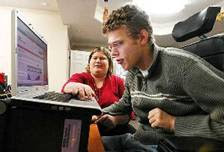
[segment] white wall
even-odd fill
[[[68,51],[69,45],[68,39],[67,26],[63,25],[61,18],[58,12],[45,11],[28,9],[21,9],[17,8],[23,15],[33,26],[35,30],[43,36],[48,43],[48,53],[49,85],[50,90],[60,91],[62,86],[68,78]],[[9,77],[9,82],[11,82],[11,68],[10,70],[11,64],[11,12],[12,8],[6,7],[0,7],[0,23],[1,21],[0,30],[0,72],[6,73]]]
[[[90,54],[90,52],[84,51],[75,50],[71,50],[70,55],[70,76],[75,73],[77,73],[86,72],[85,67],[86,67],[88,63],[88,59]]]
[[[8,9],[2,8],[0,6],[0,23],[1,21],[0,30],[0,72],[3,72],[6,73],[8,76],[11,72],[10,66],[11,64],[11,30],[11,13],[6,10]],[[10,77],[9,78],[10,80]]]
[[[70,55],[70,76],[74,74],[75,73],[87,72],[86,71],[86,69],[85,69],[88,63],[88,60],[90,53],[89,51],[72,50],[71,50]],[[114,66],[113,72],[114,74],[124,79],[125,79],[127,73],[128,72],[124,70],[121,66],[122,65],[117,64],[117,62],[113,60],[113,68]]]

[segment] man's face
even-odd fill
[[[111,50],[111,54],[112,56],[117,62],[119,64],[124,68],[122,69],[128,70],[134,67],[134,66],[138,67],[142,61],[141,60],[141,49],[140,40],[138,39],[134,39],[130,36],[127,34],[129,34],[126,28],[125,27],[121,27],[121,28],[115,30],[107,33],[108,40],[108,44]]]

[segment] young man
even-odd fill
[[[127,115],[133,110],[139,123],[139,127],[134,135],[123,135],[123,145],[127,145],[126,150],[133,143],[142,151],[148,151],[154,147],[144,145],[157,145],[160,139],[167,136],[195,136],[213,138],[220,140],[224,140],[224,73],[218,70],[201,58],[195,55],[180,49],[172,48],[164,48],[156,46],[154,42],[153,34],[151,25],[147,15],[142,11],[134,6],[127,5],[117,10],[113,11],[103,28],[103,32],[107,37],[112,56],[124,69],[129,71],[126,78],[125,91],[121,101],[104,109],[105,114],[96,121],[112,127],[128,121]],[[112,142],[104,141],[106,146]]]

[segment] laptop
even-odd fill
[[[12,14],[12,95],[11,102],[8,107],[6,128],[7,128],[4,151],[9,152],[46,152],[50,151],[55,152],[83,152],[87,151],[89,128],[91,121],[91,116],[101,114],[101,109],[96,100],[82,101],[72,98],[68,102],[64,102],[42,99],[36,99],[35,97],[48,92],[48,77],[47,44],[43,37],[39,35],[35,31],[17,11],[13,11]]]
[[[12,50],[11,54],[12,58],[12,71],[11,69],[12,75],[11,79],[12,95],[13,95],[12,100],[21,101],[33,102],[43,104],[49,104],[53,105],[56,104],[62,106],[67,106],[73,108],[80,108],[87,109],[87,111],[94,111],[99,114],[100,108],[96,101],[85,102],[73,99],[66,103],[47,100],[43,100],[33,99],[33,97],[46,93],[48,90],[48,45],[44,37],[39,34],[25,18],[18,10],[12,10]]]

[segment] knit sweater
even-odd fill
[[[104,112],[114,115],[127,114],[133,109],[139,124],[139,127],[134,135],[135,138],[144,144],[157,144],[160,139],[167,136],[195,136],[213,138],[220,140],[224,140],[224,73],[218,70],[201,58],[189,52],[180,49],[172,48],[161,48],[155,46],[153,52],[153,61],[151,66],[148,71],[149,72],[148,76],[144,77],[137,67],[130,70],[129,71],[126,78],[125,87],[125,92],[120,102],[114,104],[104,109]],[[147,116],[148,116],[148,112],[157,107],[171,115],[176,117],[175,127],[175,131],[162,128],[152,128],[149,123]]]

